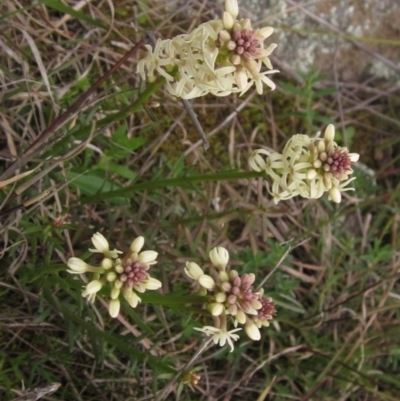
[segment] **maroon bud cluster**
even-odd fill
[[[248,61],[254,57],[257,57],[259,54],[259,49],[256,47],[260,45],[260,40],[255,39],[256,31],[248,30],[249,29],[244,29],[240,31],[234,31],[233,35],[232,40],[228,42],[228,49],[234,50],[236,54],[240,55],[243,60]]]
[[[149,266],[138,261],[133,262],[129,257],[124,264],[124,272],[119,276],[119,280],[124,283],[125,288],[130,288],[134,285],[138,286],[141,283],[145,283],[150,277],[147,271],[149,268]]]
[[[250,302],[258,299],[258,296],[252,292],[252,285],[254,281],[254,277],[251,277],[247,274],[243,274],[243,276],[234,278],[232,282],[224,282],[222,285],[222,289],[226,292],[227,296],[227,302],[231,305],[239,305],[241,309],[246,312],[252,309]]]
[[[351,169],[351,165],[352,163],[348,154],[348,152],[342,152],[340,148],[336,148],[329,153],[326,161],[325,162],[325,166],[327,166],[330,168],[324,167],[324,168],[332,173],[336,178],[340,178],[340,176],[344,174],[348,174]]]
[[[276,308],[274,303],[272,299],[270,298],[262,298],[264,299],[260,299],[262,306],[257,312],[257,318],[262,321],[272,320],[274,314],[276,314]]]

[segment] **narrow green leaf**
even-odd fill
[[[39,4],[45,5],[58,11],[69,15],[75,18],[86,22],[97,27],[107,29],[107,25],[103,22],[97,21],[89,17],[81,12],[77,11],[70,7],[57,0],[38,0]]]
[[[100,169],[105,171],[114,173],[120,176],[129,180],[133,180],[137,178],[137,174],[129,168],[125,166],[116,164],[104,158],[97,165],[92,168],[95,169]]]
[[[71,181],[69,186],[74,186],[78,187],[83,194],[92,196],[96,197],[97,201],[100,199],[104,199],[105,194],[112,191],[116,188],[120,188],[120,185],[116,184],[113,180],[108,179],[102,176],[99,176],[99,172],[93,170],[84,174],[80,174],[75,172],[69,171],[67,174],[67,178]],[[114,203],[119,204],[127,204],[128,202],[124,197],[116,196],[106,197]]]
[[[151,190],[168,187],[189,187],[195,183],[220,181],[229,180],[235,180],[249,178],[255,178],[262,177],[266,174],[263,172],[245,171],[243,172],[234,170],[236,171],[229,171],[212,174],[193,175],[193,176],[165,179],[161,179],[154,181],[148,181],[141,183],[132,185],[119,190],[111,191],[102,194],[102,199],[108,199],[120,196],[129,196],[131,193],[142,190]],[[93,196],[81,201],[85,204],[95,203],[98,202],[99,198]]]
[[[313,97],[316,98],[327,96],[331,95],[337,92],[337,89],[332,87],[333,88],[328,88],[317,90],[313,93]]]
[[[306,97],[304,89],[299,88],[289,83],[284,83],[286,82],[279,81],[278,83],[279,87],[280,87],[286,91],[295,95],[301,96],[302,97]]]

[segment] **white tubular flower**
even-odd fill
[[[340,203],[341,201],[341,193],[338,187],[332,187],[329,191],[329,197],[332,201],[336,203]]]
[[[257,35],[265,39],[272,35],[274,30],[272,27],[266,27],[262,28],[257,31]],[[270,53],[271,55],[272,50],[277,47],[277,45],[276,44],[272,44],[268,49],[265,49],[269,52],[268,56]],[[270,48],[270,47],[274,47],[273,48],[271,51]]]
[[[133,240],[130,246],[130,250],[132,253],[139,254],[139,253],[143,247],[145,242],[144,237],[140,236]]]
[[[148,52],[148,56],[140,60],[137,67],[137,71],[141,76],[144,81],[147,78],[151,81],[155,79],[155,72],[162,76],[168,81],[172,81],[175,79],[167,71],[168,69],[172,69],[174,65],[175,59],[171,47],[171,42],[159,39],[158,39],[155,46],[154,51],[150,45],[145,45]]]
[[[93,280],[86,285],[85,290],[86,294],[89,295],[94,294],[101,290],[102,286],[103,288],[103,283],[99,280]]]
[[[276,86],[271,79],[265,76],[279,71],[273,70],[262,72],[260,72],[261,68],[261,62],[256,63],[253,59],[249,61],[243,63],[243,64],[251,74],[252,80],[255,83],[258,94],[263,94],[263,83],[270,87],[271,90],[275,90]],[[266,57],[264,58],[270,63],[268,58]]]
[[[95,302],[96,294],[97,293],[89,294],[85,291],[87,290],[83,290],[81,294],[82,296],[82,297],[86,298],[89,302],[93,304]]]
[[[239,310],[235,316],[235,318],[237,322],[236,325],[237,323],[241,324],[245,324],[246,320],[246,314],[241,310]]]
[[[217,303],[212,303],[208,305],[208,307],[210,311],[213,316],[219,316],[224,312],[224,308],[223,304],[216,302]]]
[[[203,274],[204,276],[204,272],[199,265],[193,262],[186,262],[186,266],[184,269],[186,275],[190,278],[197,281]]]
[[[233,27],[235,22],[235,18],[233,18],[232,14],[231,14],[228,12],[224,12],[222,17],[223,25],[226,30],[231,30]]]
[[[240,328],[236,328],[232,330],[228,331],[227,328],[227,319],[225,313],[224,313],[219,316],[214,318],[214,326],[206,326],[202,328],[195,328],[195,330],[201,331],[208,336],[212,335],[212,337],[214,344],[218,343],[221,347],[228,343],[230,347],[230,352],[232,352],[234,348],[233,341],[237,341],[239,335],[233,333],[241,330]]]
[[[91,252],[99,252],[104,253],[109,252],[109,243],[101,233],[95,233],[92,237],[92,242],[94,246],[96,249],[93,251]]]
[[[110,258],[117,258],[119,253],[120,255],[122,252],[118,250],[114,249],[113,251],[110,251],[109,246],[109,244],[105,237],[100,233],[95,233],[91,239],[95,249],[90,249],[88,250],[94,253],[103,253],[105,257]]]
[[[242,67],[241,69],[239,65],[236,69],[235,78],[235,82],[237,86],[241,91],[245,91],[247,89],[248,85],[248,78],[246,73]]]
[[[137,305],[141,302],[141,298],[134,292],[133,293],[132,289],[124,289],[123,291],[123,295],[132,308],[136,308]]]
[[[81,274],[87,272],[100,273],[104,270],[100,267],[98,267],[92,266],[80,259],[75,257],[71,257],[67,262],[67,265],[69,268],[68,272],[72,274]]]
[[[306,178],[309,180],[312,180],[317,177],[317,171],[314,169],[309,169],[306,174]]]
[[[356,153],[349,153],[347,148],[338,146],[334,139],[334,126],[330,124],[326,129],[323,138],[319,138],[320,132],[313,138],[303,135],[294,135],[287,143],[282,153],[271,153],[261,149],[253,152],[249,160],[250,167],[256,171],[264,171],[272,180],[272,187],[266,182],[268,191],[273,197],[274,202],[277,203],[281,200],[288,199],[298,195],[310,199],[316,199],[322,196],[325,192],[329,192],[329,199],[337,203],[341,202],[341,192],[354,189],[346,186],[355,178],[348,178],[353,172],[351,165],[357,161],[360,156]]]
[[[109,303],[109,308],[108,308],[110,316],[113,318],[115,318],[119,315],[120,307],[120,302],[118,298],[116,299],[112,299]]]
[[[69,273],[74,274],[78,274],[85,273],[88,269],[89,265],[79,258],[73,257],[68,260],[67,265],[70,269],[71,270],[67,270]]]
[[[210,251],[209,256],[214,266],[218,268],[220,270],[224,271],[229,261],[229,254],[228,252],[225,248],[221,247],[215,247]]]
[[[214,280],[211,276],[207,275],[203,275],[199,277],[198,281],[201,286],[206,289],[210,290],[214,289],[215,285],[215,281]]]
[[[351,162],[354,163],[358,161],[360,156],[359,154],[355,153],[349,153],[348,156]]]
[[[158,280],[154,278],[150,277],[145,284],[146,289],[151,290],[156,290],[162,287],[162,283]]]
[[[230,14],[235,21],[237,17],[239,12],[239,9],[237,0],[226,0],[225,3],[225,8],[226,12]]]
[[[200,331],[207,335],[212,337],[214,344],[219,344],[222,348],[227,342],[230,347],[230,352],[234,351],[234,346],[233,341],[237,341],[240,335],[234,333],[243,329],[237,328],[229,331],[222,329],[211,326],[205,326],[202,328],[194,328],[195,330]]]
[[[267,164],[265,160],[261,155],[262,154],[267,155],[265,156],[270,156],[271,153],[263,149],[260,149],[253,151],[249,159],[249,164],[252,169],[258,172],[260,172],[264,170],[267,171]]]
[[[148,250],[150,251],[145,251],[141,252],[138,256],[138,260],[144,264],[151,265],[155,264],[157,263],[156,259],[158,255],[158,253],[154,251]]]
[[[257,326],[253,321],[252,319],[248,318],[246,320],[245,327],[245,331],[249,338],[255,341],[256,341],[260,340],[261,336],[260,332]]]
[[[111,291],[110,297],[112,298],[110,299],[117,299],[119,296],[120,292],[120,288],[114,286]]]
[[[214,317],[214,326],[206,326],[202,328],[195,328],[195,330],[201,331],[208,336],[212,335],[214,344],[218,344],[223,347],[227,342],[230,347],[230,352],[232,352],[234,348],[233,341],[237,341],[240,336],[234,333],[242,329],[238,328],[228,331],[227,328],[227,321],[226,316],[227,315],[223,314],[218,317]]]
[[[329,124],[326,129],[324,133],[324,137],[326,142],[332,142],[334,139],[335,133],[335,129],[333,125],[331,124]]]

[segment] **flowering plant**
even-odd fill
[[[185,274],[191,279],[198,283],[201,294],[207,296],[206,307],[213,317],[214,326],[206,326],[198,330],[213,336],[213,341],[223,347],[227,341],[233,351],[233,344],[239,337],[235,332],[242,330],[237,325],[243,325],[246,333],[251,340],[260,340],[261,336],[259,329],[263,326],[269,326],[269,322],[276,312],[275,306],[271,298],[265,297],[263,290],[254,292],[252,286],[255,280],[254,273],[240,275],[236,270],[228,268],[229,254],[224,247],[216,247],[211,250],[209,254],[213,267],[209,275],[205,274],[202,268],[194,262],[186,262]],[[235,329],[228,331],[227,326],[230,317]]]
[[[148,272],[151,265],[156,264],[157,252],[149,250],[140,252],[144,244],[144,237],[138,237],[132,242],[128,254],[123,258],[119,258],[120,251],[115,249],[110,252],[109,243],[101,233],[95,233],[92,238],[92,242],[95,248],[89,250],[93,253],[102,253],[104,257],[100,266],[93,266],[76,257],[70,258],[67,263],[69,273],[74,274],[93,273],[93,279],[84,288],[82,295],[93,303],[98,292],[102,289],[104,285],[109,284],[110,292],[109,313],[111,317],[117,317],[120,310],[120,294],[124,297],[132,308],[135,308],[141,300],[137,293],[143,293],[147,290],[158,290],[162,285],[160,281],[150,276]]]
[[[157,75],[165,78],[167,91],[172,95],[185,99],[189,99],[202,96],[211,93],[216,96],[225,96],[236,93],[244,94],[254,83],[260,95],[263,91],[263,82],[273,90],[276,85],[266,76],[279,71],[273,70],[269,57],[277,45],[273,43],[264,50],[263,43],[273,32],[273,27],[267,27],[257,30],[253,30],[249,19],[237,20],[239,10],[237,0],[226,0],[222,19],[207,21],[196,28],[189,34],[183,34],[167,40],[158,39],[153,50],[150,45],[146,45],[148,54],[138,62],[137,71],[142,78],[151,82],[155,80]],[[268,70],[261,71],[263,64]]]
[[[179,35],[171,39],[157,39],[154,48],[146,44],[147,54],[138,62],[137,71],[143,79],[153,83],[159,76],[165,80],[166,88],[170,94],[185,99],[190,99],[211,93],[216,96],[225,96],[235,93],[243,94],[254,85],[260,95],[263,91],[263,83],[274,91],[275,85],[268,76],[278,71],[273,70],[269,57],[277,45],[273,43],[264,49],[264,42],[274,31],[269,26],[254,31],[250,19],[238,19],[239,11],[237,0],[226,0],[222,18],[205,22],[194,29],[191,33]],[[341,193],[353,189],[347,185],[354,180],[352,166],[360,156],[335,143],[335,127],[331,124],[326,127],[323,137],[319,131],[314,137],[298,134],[290,138],[281,153],[262,149],[254,150],[249,159],[250,167],[257,172],[264,172],[270,181],[266,181],[267,189],[275,203],[298,196],[310,199],[318,199],[327,191],[331,200],[337,203],[341,202]],[[254,274],[242,274],[228,267],[229,253],[224,247],[215,247],[209,254],[213,266],[209,275],[195,262],[186,262],[185,274],[198,284],[200,294],[204,296],[204,305],[213,318],[213,325],[197,329],[212,337],[214,342],[222,346],[228,343],[232,349],[242,325],[249,338],[259,340],[261,336],[260,328],[268,325],[276,312],[274,303],[271,298],[264,296],[263,290],[256,291],[252,288],[256,278]],[[123,258],[119,258],[120,250],[109,250],[109,244],[101,234],[97,233],[91,238],[95,248],[91,252],[100,252],[105,256],[99,267],[90,265],[78,258],[68,259],[69,273],[93,273],[93,279],[85,287],[81,294],[93,302],[101,288],[107,284],[110,288],[109,314],[116,318],[120,309],[120,295],[124,297],[133,308],[140,302],[139,294],[148,289],[155,290],[161,288],[161,282],[148,275],[149,266],[156,263],[157,252],[151,251],[140,252],[144,242],[143,237],[138,237],[132,242],[129,253]],[[231,323],[234,329],[228,329]]]
[[[263,149],[259,149],[253,152],[249,159],[250,167],[256,171],[264,171],[272,181],[272,187],[266,182],[268,191],[276,204],[281,200],[288,199],[298,195],[305,198],[316,199],[321,197],[325,192],[329,192],[329,199],[337,203],[341,203],[341,192],[354,189],[347,186],[355,177],[349,178],[353,171],[351,167],[359,158],[359,153],[350,153],[346,147],[341,147],[334,141],[335,131],[334,127],[331,123],[326,129],[322,139],[319,131],[313,139],[306,135],[296,135],[289,139],[282,153],[268,151]],[[266,161],[262,156],[267,156]]]

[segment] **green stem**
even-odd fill
[[[212,174],[205,174],[174,178],[151,181],[147,181],[142,183],[130,185],[122,189],[106,192],[101,194],[101,200],[123,196],[126,196],[134,192],[146,190],[152,190],[167,187],[184,187],[191,184],[208,182],[223,181],[254,178],[264,177],[266,172],[244,171],[235,171],[220,172]],[[83,204],[89,204],[99,202],[99,195],[86,198],[83,202]]]

